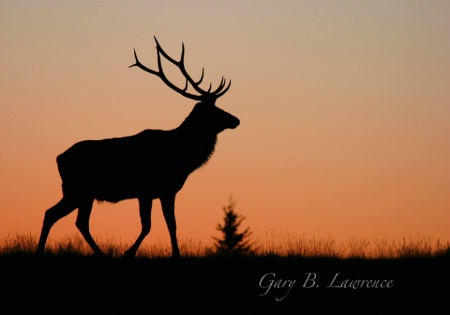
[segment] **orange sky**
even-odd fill
[[[216,234],[215,227],[222,219],[222,208],[232,194],[237,203],[237,211],[248,218],[243,223],[258,233],[274,230],[313,237],[366,238],[435,237],[445,242],[450,241],[450,110],[449,98],[450,66],[450,2],[446,1],[385,1],[75,1],[0,1],[0,237],[18,232],[39,234],[45,210],[61,199],[60,180],[55,161],[56,156],[78,141],[132,135],[144,129],[171,129],[177,127],[195,104],[173,92],[158,79],[136,68],[127,68],[134,62],[133,47],[137,50],[142,62],[152,68],[156,68],[155,34],[168,53],[178,58],[183,40],[186,47],[186,66],[194,78],[205,68],[206,79],[217,86],[222,76],[232,80],[231,90],[216,104],[241,119],[239,128],[221,133],[215,154],[207,166],[193,173],[177,198],[176,212],[179,236],[209,240]],[[111,205],[95,204],[91,220],[91,230],[94,237],[112,236],[131,242],[140,231],[137,200]],[[152,232],[145,242],[169,236],[158,203],[154,203]],[[74,213],[55,224],[50,238],[76,233]]]

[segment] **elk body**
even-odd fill
[[[182,49],[181,60],[177,61],[166,54],[155,37],[158,61],[158,71],[152,70],[141,64],[135,51],[135,63],[131,67],[135,66],[159,77],[171,88],[185,97],[199,101],[192,111],[179,127],[170,131],[156,130],[145,130],[133,136],[100,140],[88,140],[77,143],[57,157],[57,163],[62,182],[63,197],[58,203],[46,211],[38,246],[37,253],[43,253],[48,235],[52,226],[60,219],[78,208],[76,225],[79,230],[96,255],[104,255],[91,235],[89,228],[89,220],[94,200],[113,202],[134,198],[138,199],[142,230],[136,241],[126,252],[126,256],[134,256],[146,235],[150,232],[152,200],[160,199],[165,220],[170,234],[173,257],[181,257],[176,236],[176,223],[174,211],[176,194],[183,186],[189,175],[195,170],[206,163],[214,151],[218,133],[228,128],[233,129],[239,125],[239,119],[215,106],[215,101],[229,89],[231,82],[226,86],[224,77],[217,89],[211,92],[211,85],[206,91],[199,87],[203,79],[203,71],[199,81],[194,81],[188,74],[184,65],[184,44]],[[177,66],[186,79],[186,84],[183,90],[168,80],[162,69],[161,56]],[[192,87],[196,93],[188,92],[188,86]]]

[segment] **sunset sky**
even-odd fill
[[[177,196],[176,211],[179,237],[211,241],[223,216],[222,208],[232,195],[237,202],[236,211],[247,217],[243,224],[255,232],[279,231],[309,237],[331,237],[338,240],[386,238],[433,237],[447,243],[450,238],[450,1],[321,1],[0,1],[0,237],[18,233],[39,235],[45,211],[63,197],[55,157],[78,141],[133,135],[145,129],[174,129],[183,121],[195,103],[170,90],[160,79],[137,68],[127,68],[134,63],[133,48],[143,64],[156,69],[155,34],[165,51],[178,60],[183,41],[186,49],[186,68],[195,79],[199,77],[205,67],[205,82],[218,86],[222,76],[233,81],[230,90],[216,104],[241,119],[241,126],[221,133],[214,155],[207,165],[193,173]],[[91,232],[95,238],[110,237],[130,242],[141,232],[137,200],[114,204],[95,204],[91,218]],[[144,243],[169,238],[159,202],[155,200],[152,215],[152,231]],[[50,234],[51,239],[76,234],[76,211],[55,225]],[[183,85],[174,71],[174,81]]]

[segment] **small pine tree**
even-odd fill
[[[213,237],[216,241],[215,248],[216,246],[216,253],[221,254],[247,254],[252,252],[251,245],[248,239],[251,234],[249,228],[245,229],[242,233],[238,233],[238,229],[245,217],[235,212],[235,208],[236,202],[233,201],[231,197],[228,206],[223,206],[224,216],[224,221],[223,225],[219,223],[216,228],[220,231],[223,235],[222,239],[217,238]]]

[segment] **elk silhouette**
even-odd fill
[[[92,249],[95,255],[104,255],[92,237],[89,228],[89,220],[94,200],[116,203],[122,200],[138,198],[142,228],[141,232],[134,244],[125,252],[125,256],[134,256],[143,240],[149,234],[151,227],[151,211],[153,199],[160,199],[163,213],[170,234],[173,257],[180,258],[180,253],[176,237],[175,196],[183,186],[187,178],[192,172],[206,163],[214,152],[218,134],[226,129],[235,129],[240,123],[239,119],[215,106],[215,101],[227,92],[231,84],[231,80],[226,86],[226,81],[223,77],[219,86],[213,91],[203,89],[199,86],[204,77],[204,68],[199,81],[194,81],[186,71],[184,63],[184,44],[182,44],[181,60],[177,61],[170,57],[162,48],[155,37],[158,66],[158,71],[147,68],[139,60],[134,49],[135,63],[130,67],[137,67],[158,77],[172,89],[187,98],[199,101],[180,126],[172,130],[145,130],[133,136],[99,140],[88,140],[79,142],[57,157],[57,163],[62,182],[63,197],[58,203],[46,211],[37,250],[38,255],[43,253],[48,235],[52,226],[60,219],[78,208],[76,226]],[[161,55],[178,68],[186,80],[183,90],[170,82],[163,71]],[[196,93],[187,92],[190,85],[193,89]]]

